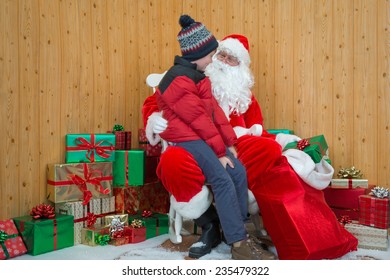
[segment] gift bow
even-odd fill
[[[124,127],[122,125],[116,124],[115,126],[114,124],[113,131],[124,131]]]
[[[345,215],[341,216],[338,220],[341,224],[345,225],[346,224],[351,223],[351,220],[349,216],[348,215]]]
[[[90,227],[94,225],[96,223],[97,217],[94,213],[88,212],[87,215],[87,226]]]
[[[142,217],[148,217],[152,216],[152,211],[148,210],[144,210],[142,213]]]
[[[353,166],[349,168],[341,168],[337,174],[338,178],[345,179],[360,179],[364,176],[363,175],[359,169],[357,169]]]
[[[86,157],[90,162],[94,162],[95,160],[94,155],[94,151],[99,156],[106,159],[110,157],[110,151],[114,151],[114,146],[106,140],[102,140],[96,143],[95,142],[95,137],[92,133],[91,138],[91,142],[82,137],[79,137],[74,140],[75,144],[81,149],[83,150],[87,150]],[[108,143],[108,146],[100,146],[104,143]]]
[[[125,222],[122,222],[119,216],[114,216],[111,222],[110,229],[110,236],[117,238],[118,237],[122,237],[123,235]]]
[[[8,236],[6,232],[2,230],[0,230],[0,243],[4,243],[8,238]]]
[[[100,193],[105,194],[107,194],[111,191],[108,189],[104,189],[101,183],[103,179],[103,173],[99,170],[94,170],[91,172],[89,172],[88,167],[86,163],[84,163],[84,179],[79,176],[75,174],[70,174],[69,176],[73,183],[78,186],[80,190],[83,194],[83,205],[87,205],[92,197],[92,193],[91,192],[87,187],[87,183],[93,184]],[[93,177],[94,174],[97,174],[97,176]]]
[[[95,240],[95,243],[103,246],[108,244],[108,243],[110,240],[111,239],[109,235],[98,235]]]
[[[135,228],[139,228],[143,227],[143,221],[139,219],[134,219],[131,224],[131,227]]]
[[[50,205],[46,204],[40,204],[40,205],[33,207],[31,211],[30,210],[30,215],[35,219],[39,219],[44,218],[51,219],[55,217],[54,207]]]
[[[390,198],[389,188],[385,188],[378,186],[376,187],[375,187],[371,190],[370,195],[372,195],[376,197],[377,198]]]
[[[302,139],[297,142],[297,147],[299,150],[303,150],[308,146],[310,146],[310,144],[308,140],[306,139]]]

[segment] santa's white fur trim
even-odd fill
[[[333,167],[324,159],[323,159],[318,163],[316,165],[309,155],[304,152],[300,150],[294,149],[289,149],[283,152],[283,154],[287,159],[289,163],[295,171],[300,177],[305,182],[316,189],[321,190],[325,189],[330,183],[334,173]]]
[[[212,195],[208,188],[204,185],[199,193],[194,196],[187,202],[177,202],[175,198],[171,195],[170,201],[171,205],[175,211],[179,213],[183,217],[189,219],[194,219],[198,218],[208,209],[211,204],[212,200]]]
[[[256,200],[251,190],[248,190],[248,210],[249,214],[254,215],[259,213],[259,208]]]
[[[224,40],[219,42],[219,50],[222,51],[226,51],[227,53],[232,55],[239,59],[239,61],[249,66],[250,62],[251,62],[250,58],[249,53],[242,43],[237,39],[232,38],[228,38]]]

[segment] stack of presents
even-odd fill
[[[326,201],[345,228],[358,239],[358,248],[388,251],[388,239],[390,224],[390,196],[389,189],[371,184],[370,185],[367,179],[363,179],[363,175],[360,170],[353,167],[340,169],[337,175],[338,179],[332,179],[331,185],[323,191]]]
[[[125,131],[121,125],[115,125],[113,131],[99,134],[66,134],[65,163],[47,164],[47,194],[48,204],[40,204],[32,209],[30,215],[0,221],[0,259],[8,259],[24,254],[37,255],[81,244],[96,246],[109,244],[115,246],[141,242],[153,237],[168,233],[169,195],[155,174],[161,152],[161,145],[154,146],[148,145],[144,129],[139,129],[139,149],[131,149],[131,131]]]

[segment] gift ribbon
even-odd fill
[[[18,235],[17,233],[9,235],[4,231],[2,230],[0,230],[0,244],[2,249],[3,249],[5,256],[5,257],[7,260],[10,256],[7,248],[5,244],[5,242],[7,239],[11,239],[17,237]]]
[[[310,146],[310,144],[308,140],[307,139],[303,139],[299,141],[298,140],[297,147],[299,150],[303,150],[308,146]]]
[[[102,246],[107,245],[110,240],[111,239],[109,235],[99,235],[101,234],[97,235],[95,239],[95,243],[100,245]]]
[[[87,150],[86,154],[86,158],[92,162],[96,161],[95,160],[95,152],[100,157],[106,159],[110,157],[111,156],[111,152],[115,150],[115,148],[110,142],[106,140],[102,140],[96,143],[95,142],[95,134],[90,134],[91,143],[86,139],[82,137],[77,137],[74,141],[77,147],[66,147],[67,152],[68,151]],[[109,143],[106,147],[101,145],[106,143]]]
[[[83,167],[84,179],[75,174],[69,174],[68,177],[72,180],[68,180],[57,182],[51,180],[47,180],[47,183],[54,186],[62,186],[69,185],[73,184],[78,186],[80,191],[83,193],[83,205],[87,205],[92,197],[92,193],[88,189],[86,185],[88,183],[93,184],[98,192],[103,194],[107,194],[111,191],[108,189],[104,189],[101,182],[107,180],[112,180],[113,176],[103,176],[102,171],[98,170],[93,170],[89,172],[87,163],[83,163]],[[91,177],[96,174],[101,177]]]
[[[94,225],[95,224],[97,219],[100,218],[105,217],[103,216],[111,215],[117,213],[114,211],[110,212],[109,212],[101,214],[95,214],[92,212],[87,212],[87,216],[86,216],[82,218],[74,219],[74,223],[83,222],[83,221],[87,221],[87,227],[90,227]]]

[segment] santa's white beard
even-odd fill
[[[228,118],[231,113],[235,113],[239,115],[246,112],[251,102],[251,88],[253,85],[253,76],[249,68],[241,63],[237,66],[231,66],[219,60],[214,57],[212,63],[207,66],[205,73],[210,79],[212,86],[214,96],[225,113]]]

